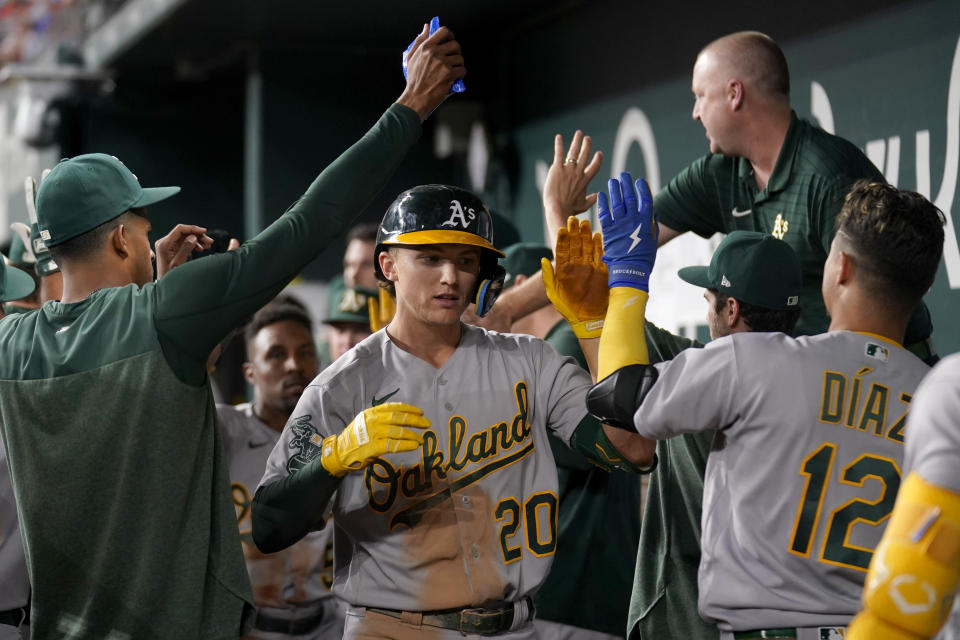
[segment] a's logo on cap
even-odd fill
[[[732,285],[725,275],[723,275],[721,281],[721,285],[725,287],[731,287]]]
[[[441,224],[441,226],[455,226],[458,224],[467,229],[469,222],[474,220],[476,216],[475,210],[471,208],[464,209],[461,203],[457,200],[451,200],[449,207],[451,214],[450,218]]]
[[[789,296],[787,299],[787,306],[795,306],[798,304],[799,298],[798,296]]]
[[[350,289],[345,292],[343,297],[337,307],[339,311],[355,313],[363,309],[367,306],[367,296]]]

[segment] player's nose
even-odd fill
[[[451,261],[445,261],[441,268],[441,283],[446,284],[455,284],[457,280],[456,278],[457,272],[456,265]]]

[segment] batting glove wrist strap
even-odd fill
[[[603,260],[607,265],[609,274],[608,281],[610,287],[629,287],[648,291],[650,275],[655,261],[658,235],[650,190],[645,180],[639,178],[634,185],[630,174],[624,171],[618,179],[609,179],[608,184],[609,198],[602,192],[598,194],[598,216],[602,227],[604,255]]]
[[[341,477],[347,473],[363,469],[375,458],[391,453],[414,450],[422,444],[422,435],[412,429],[422,429],[430,426],[429,420],[423,416],[422,410],[406,403],[387,403],[364,410],[339,434],[324,439],[320,464],[332,475]]]

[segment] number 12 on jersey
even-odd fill
[[[862,487],[870,477],[877,480],[883,485],[878,499],[873,501],[857,498],[852,499],[832,510],[825,519],[827,528],[819,560],[826,563],[866,571],[874,550],[850,544],[849,538],[852,527],[858,523],[878,524],[890,516],[900,484],[900,470],[894,459],[866,453],[859,456],[839,472],[839,483]],[[820,519],[837,449],[834,443],[824,443],[805,458],[799,473],[807,478],[798,509],[789,552],[808,558]]]

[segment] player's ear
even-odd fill
[[[730,329],[735,327],[741,318],[741,311],[738,300],[732,297],[728,297],[726,301],[726,305],[724,309],[724,319]]]
[[[254,385],[254,372],[253,365],[249,362],[244,362],[242,365],[242,371],[245,381],[249,384]]]
[[[838,255],[836,275],[836,284],[846,284],[853,278],[855,271],[856,264],[852,256],[848,253],[844,251],[840,251]]]
[[[126,258],[129,254],[130,230],[125,224],[121,223],[113,229],[108,237],[108,246],[122,258]]]
[[[727,82],[726,93],[730,105],[733,111],[739,110],[742,107],[744,98],[744,88],[742,83],[736,79],[732,79]]]
[[[396,271],[396,256],[392,249],[389,249],[381,252],[378,256],[380,267],[385,277],[392,282],[396,282],[398,279]]]

